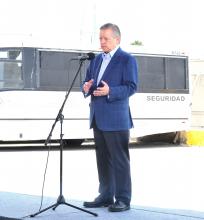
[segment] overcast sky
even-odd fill
[[[100,1],[94,0],[22,0],[0,0],[1,9],[0,18],[0,46],[11,46],[15,45],[20,46],[32,46],[74,49],[80,48],[85,49],[99,49],[98,30],[101,25],[107,22],[117,23],[120,28],[122,33],[122,41],[121,46],[124,48],[129,48],[130,43],[136,40],[142,41],[144,47],[153,53],[159,51],[174,52],[184,52],[188,55],[195,57],[204,57],[204,46],[203,41],[204,37],[203,26],[204,17],[203,8],[203,0],[107,0]]]

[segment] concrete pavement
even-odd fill
[[[154,145],[154,146],[130,148],[132,180],[133,185],[132,210],[122,213],[109,213],[106,208],[92,210],[100,215],[96,219],[141,219],[145,220],[164,219],[182,219],[204,219],[204,192],[203,188],[204,184],[203,170],[204,164],[204,148],[200,147],[191,147]],[[16,151],[8,152],[4,151],[0,153],[0,172],[1,176],[0,187],[0,215],[4,216],[21,217],[32,213],[38,211],[40,204],[40,198],[47,154],[47,151]],[[92,200],[97,194],[98,185],[94,150],[81,150],[71,151],[65,150],[63,156],[63,194],[66,198],[66,202],[72,203],[82,208],[83,200]],[[59,193],[59,151],[50,151],[49,160],[44,191],[43,207],[47,207],[51,204],[55,203]],[[66,206],[62,205],[54,211],[50,210],[35,217],[38,219],[82,219],[95,218],[94,216]]]

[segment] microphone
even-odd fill
[[[79,61],[87,60],[91,60],[95,58],[95,54],[90,52],[91,53],[87,53],[87,54],[76,57],[74,57],[70,60],[81,60]]]

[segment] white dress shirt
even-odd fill
[[[99,84],[102,77],[104,73],[106,68],[111,60],[111,59],[119,47],[119,44],[115,49],[108,53],[103,53],[102,56],[103,60],[101,66],[100,71],[98,75],[97,81],[97,85]]]

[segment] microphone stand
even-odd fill
[[[30,217],[35,217],[35,216],[52,208],[54,210],[60,205],[66,205],[71,207],[96,216],[98,216],[98,214],[81,208],[66,202],[64,197],[62,193],[62,184],[63,180],[62,176],[63,172],[63,135],[62,131],[63,125],[64,115],[62,114],[63,110],[64,107],[68,97],[72,89],[78,75],[81,69],[84,60],[80,60],[80,64],[77,72],[74,78],[70,87],[65,96],[65,98],[60,109],[59,110],[58,114],[53,124],[50,132],[45,142],[45,145],[46,147],[50,140],[51,139],[52,133],[57,122],[60,121],[60,193],[58,197],[57,202],[52,205],[48,206],[48,207],[41,210],[35,213],[30,215]]]

